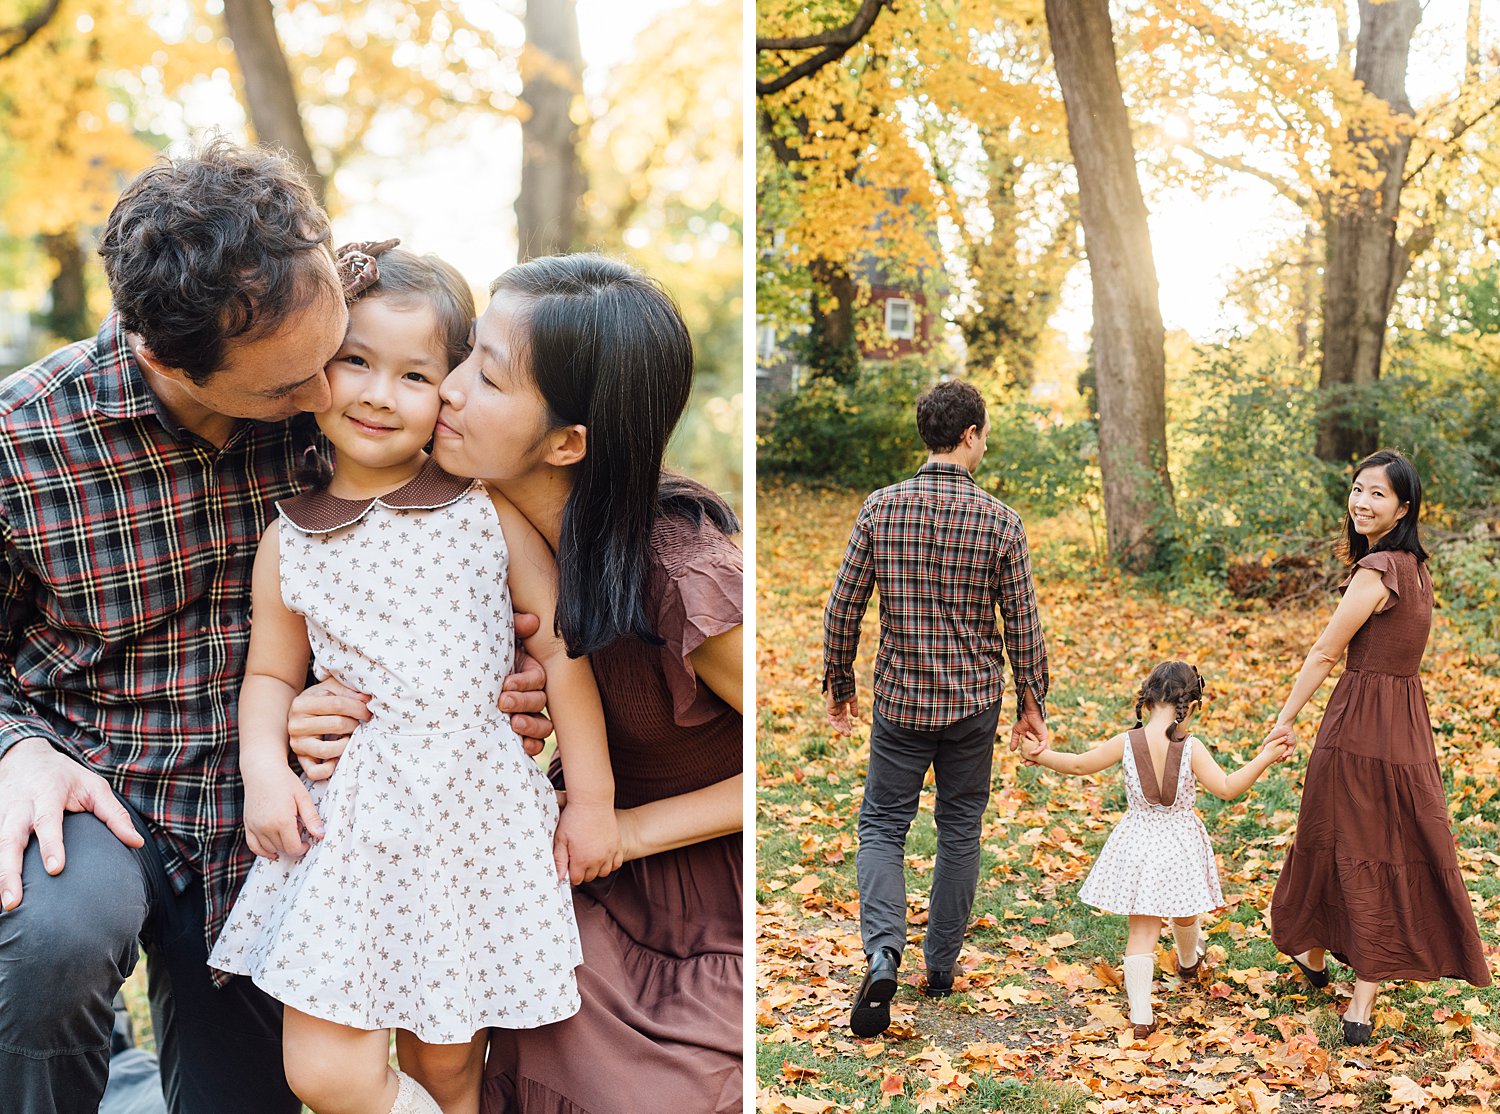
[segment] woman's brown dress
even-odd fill
[[[1426,702],[1418,672],[1430,630],[1433,595],[1426,571],[1410,552],[1371,552],[1357,564],[1378,571],[1391,594],[1387,607],[1370,617],[1350,641],[1346,668],[1330,699],[1308,763],[1296,833],[1272,899],[1272,938],[1280,951],[1292,956],[1311,948],[1326,948],[1364,980],[1426,980],[1453,976],[1482,987],[1491,981],[1470,900],[1459,870]]]
[[[573,890],[584,963],[577,971],[583,1006],[574,1018],[532,1030],[492,1030],[482,1096],[482,1114],[630,1114],[660,1111],[723,1114],[742,1110],[742,931],[741,838],[737,833],[628,863],[612,876]],[[742,717],[697,681],[687,657],[706,639],[743,624],[742,558],[738,549],[712,526],[670,517],[657,522],[652,538],[655,560],[651,592],[662,648],[630,639],[591,657],[604,708],[618,807],[631,807],[706,787],[743,771]]]

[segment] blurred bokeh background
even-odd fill
[[[63,343],[93,334],[109,303],[95,248],[98,230],[123,184],[162,153],[181,153],[210,132],[280,145],[308,166],[332,219],[336,241],[400,237],[406,246],[447,258],[469,278],[483,306],[489,281],[520,258],[590,248],[623,256],[662,280],[682,308],[697,344],[699,377],[692,409],[672,445],[672,463],[741,503],[742,5],[735,0],[637,0],[629,5],[602,0],[362,0],[0,0],[0,376]]]

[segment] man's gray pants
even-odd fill
[[[870,740],[870,762],[858,823],[859,844],[856,859],[863,943],[867,955],[887,946],[901,954],[906,942],[905,848],[909,829],[917,811],[920,791],[929,766],[935,771],[937,848],[924,949],[927,971],[951,971],[958,957],[973,902],[979,870],[982,817],[988,801],[1000,701],[983,711],[935,731],[917,731],[895,725],[874,710]]]
[[[161,1061],[161,1085],[171,1114],[297,1114],[301,1106],[286,1085],[281,1058],[280,1004],[240,977],[221,990],[212,986],[206,960],[204,894],[196,879],[181,895],[173,892],[156,844],[139,815],[131,813],[137,830],[147,835],[145,848],[128,849],[92,814],[73,813],[64,817],[65,868],[57,877],[46,875],[34,836],[24,856],[22,905],[0,915],[0,1111],[30,1114],[96,1114],[105,1090],[114,1017],[112,999],[145,946],[153,1026]]]

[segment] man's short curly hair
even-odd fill
[[[330,223],[298,170],[281,154],[216,138],[188,158],[164,159],[141,173],[122,193],[108,219],[99,247],[115,307],[125,328],[140,335],[156,359],[201,384],[223,367],[228,342],[261,339],[316,296],[317,285],[326,285],[330,296],[339,294],[332,266],[318,267],[318,256],[330,259]]]
[[[919,434],[930,452],[945,453],[956,448],[966,430],[972,426],[982,430],[986,421],[986,406],[980,393],[973,385],[961,380],[947,380],[938,383],[917,400],[917,425]]]

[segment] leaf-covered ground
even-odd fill
[[[1500,1109],[1500,990],[1451,981],[1387,987],[1380,996],[1374,1043],[1360,1050],[1341,1047],[1339,1019],[1353,976],[1335,965],[1331,994],[1292,978],[1270,941],[1265,912],[1295,820],[1305,757],[1331,682],[1299,720],[1301,750],[1235,803],[1200,795],[1199,808],[1216,847],[1228,906],[1208,919],[1210,975],[1200,984],[1183,987],[1170,971],[1170,935],[1163,934],[1155,992],[1160,1031],[1139,1044],[1128,1036],[1119,965],[1125,923],[1077,902],[1077,888],[1125,803],[1118,768],[1087,779],[1023,767],[1004,747],[998,748],[991,806],[985,817],[980,885],[954,997],[933,1003],[918,994],[925,901],[934,848],[930,783],[908,847],[909,936],[891,1030],[881,1039],[854,1039],[846,1015],[864,968],[854,876],[855,826],[868,750],[868,698],[877,624],[872,600],[857,663],[864,720],[853,739],[837,739],[825,726],[820,692],[821,612],[861,496],[761,485],[758,497],[757,1106],[767,1114],[818,1114],[844,1110],[1060,1112],[1466,1111]],[[1333,602],[1316,598],[1286,611],[1234,605],[1205,593],[1164,599],[1092,567],[1087,528],[1055,520],[1028,523],[1051,667],[1050,723],[1056,747],[1081,750],[1127,725],[1134,686],[1157,659],[1180,656],[1197,664],[1209,682],[1210,700],[1195,729],[1230,767],[1252,756]],[[1500,655],[1468,650],[1440,613],[1424,673],[1462,864],[1493,970],[1500,971],[1500,856],[1496,852],[1500,805]],[[1002,724],[1014,719],[1009,692]]]

